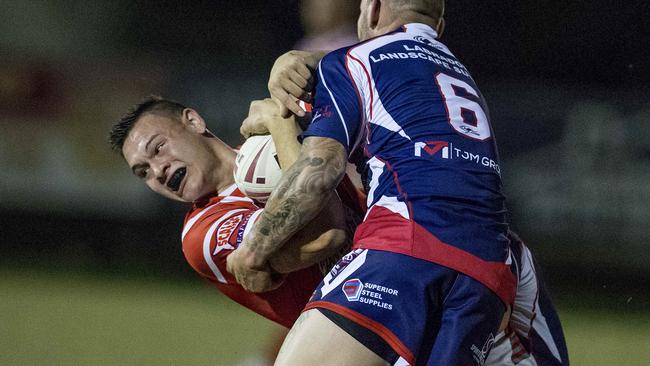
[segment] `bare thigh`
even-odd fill
[[[367,366],[389,366],[387,362],[371,351],[326,317],[316,309],[312,309],[305,312],[301,315],[292,328],[282,346],[275,363],[276,366],[334,365],[339,366],[344,365]]]

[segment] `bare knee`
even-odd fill
[[[319,310],[313,309],[303,313],[296,322],[287,336],[278,355],[275,366],[333,365],[388,366],[387,362],[366,347],[326,317]]]

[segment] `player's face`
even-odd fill
[[[127,162],[134,174],[143,180],[153,191],[171,199],[186,202],[191,202],[216,190],[218,183],[214,172],[218,171],[217,160],[203,134],[206,133],[205,125],[199,114],[191,110],[186,110],[181,117],[173,117],[161,114],[148,113],[143,116],[136,122],[124,143],[122,151]]]

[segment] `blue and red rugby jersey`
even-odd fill
[[[318,67],[311,124],[303,135],[333,138],[344,145],[350,157],[363,148],[363,161],[368,167],[368,210],[364,221],[358,228],[355,235],[354,248],[375,249],[405,254],[443,265],[473,277],[495,292],[505,303],[512,304],[516,282],[510,268],[510,253],[507,231],[505,199],[502,193],[498,153],[484,100],[468,71],[444,45],[436,40],[437,33],[425,24],[408,24],[393,32],[325,55]]]

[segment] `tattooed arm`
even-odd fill
[[[259,220],[236,251],[228,256],[228,271],[232,273],[243,287],[251,291],[262,291],[268,284],[267,279],[257,276],[258,271],[268,267],[268,259],[275,252],[294,234],[317,215],[333,193],[336,186],[344,175],[346,164],[346,150],[340,143],[333,139],[321,137],[307,137],[303,143],[299,160],[294,163],[283,176],[277,187],[269,199]]]
[[[346,220],[346,212],[338,195],[331,195],[330,199],[322,205],[324,207],[317,216],[294,235],[283,245],[281,250],[276,251],[268,260],[271,268],[280,273],[289,273],[319,263],[340,251],[343,246],[351,241]],[[280,109],[272,99],[251,101],[248,117],[243,121],[240,131],[244,136],[258,134],[271,133],[281,168],[285,172],[299,159],[302,145],[297,138],[302,132],[294,116],[286,119],[280,116]]]

